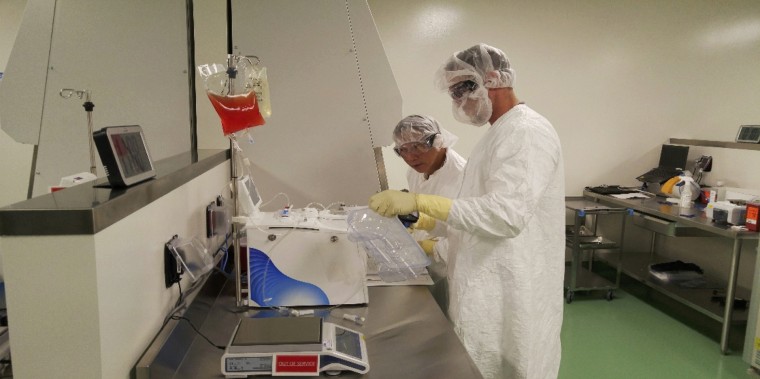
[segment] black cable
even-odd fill
[[[214,344],[211,340],[199,331],[190,320],[182,316],[178,316],[174,315],[169,318],[175,320],[183,320],[187,322],[196,333],[205,339],[208,343],[217,348],[221,350],[225,350],[225,346],[218,345]]]
[[[176,282],[179,290],[179,295],[176,303],[175,304],[175,308],[179,306],[182,302],[183,300],[183,295],[181,285],[181,281],[178,281]]]

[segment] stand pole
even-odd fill
[[[232,225],[232,229],[234,256],[233,263],[234,261],[236,303],[238,307],[243,306],[242,295],[241,270],[240,251],[239,224],[233,221]],[[237,153],[232,141],[230,141],[231,159],[232,194],[234,211],[233,213],[236,218],[239,214],[239,205],[237,181],[238,177],[237,162]]]
[[[96,170],[95,159],[95,149],[93,135],[92,112],[94,108],[94,104],[90,100],[89,92],[88,90],[86,100],[83,106],[85,109],[87,114],[88,136],[89,145],[90,161],[90,173],[97,176]]]

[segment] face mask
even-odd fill
[[[468,94],[468,96],[460,101],[453,101],[452,106],[453,115],[458,121],[476,126],[481,126],[488,122],[492,114],[492,104],[488,96],[487,88],[481,87]]]

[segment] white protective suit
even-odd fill
[[[462,175],[467,160],[449,147],[446,151],[446,157],[443,165],[425,180],[424,174],[418,172],[410,167],[407,173],[407,179],[410,191],[416,193],[433,194],[455,199],[460,190]],[[436,238],[438,242],[434,245],[434,262],[427,267],[433,284],[430,289],[431,293],[443,312],[447,312],[449,301],[448,280],[447,282],[448,241],[446,237],[446,223],[438,221],[434,230],[428,232],[421,230],[415,230],[412,234],[416,241]]]
[[[564,245],[564,173],[560,141],[549,121],[525,105],[521,104],[514,107],[496,121],[473,149],[465,169],[461,191],[453,202],[447,221],[449,228],[449,284],[450,298],[449,315],[461,340],[485,378],[557,378],[561,355],[560,336],[563,313]]]

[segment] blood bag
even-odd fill
[[[261,68],[247,57],[235,56],[230,56],[226,64],[206,64],[198,66],[199,73],[204,82],[208,97],[220,118],[224,135],[228,136],[239,131],[252,127],[266,124],[260,109],[260,96],[263,101],[263,88],[266,88],[267,102],[268,104],[268,85],[263,86],[261,79]],[[256,92],[256,88],[261,88],[262,94],[261,96]],[[262,78],[266,79],[266,74],[264,70]]]

